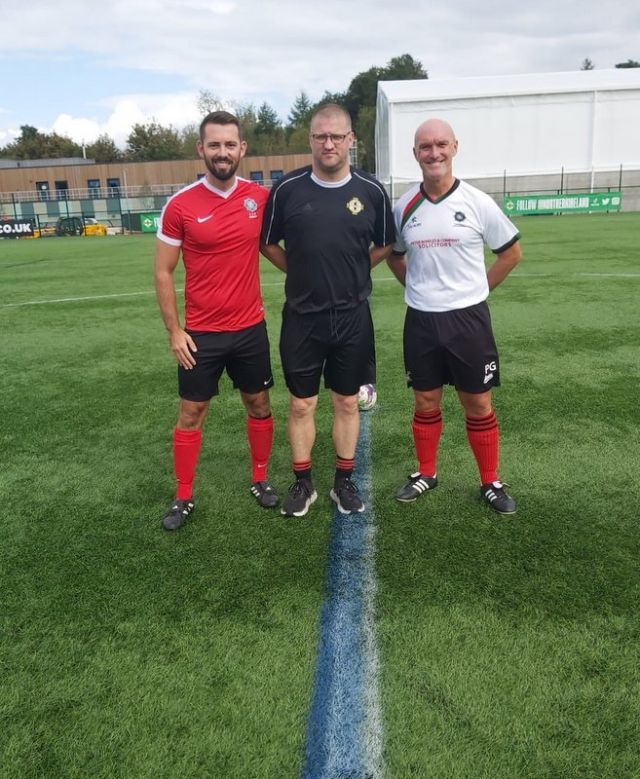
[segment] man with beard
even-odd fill
[[[310,119],[311,166],[289,173],[272,189],[264,217],[263,253],[287,274],[280,346],[283,369],[290,396],[288,431],[292,452],[292,467],[295,478],[280,510],[284,516],[303,517],[317,497],[312,478],[312,450],[315,440],[315,415],[322,375],[331,393],[336,469],[330,496],[342,514],[360,513],[365,507],[357,485],[352,481],[359,430],[358,391],[361,385],[371,381],[374,356],[374,332],[368,301],[371,290],[371,268],[390,253],[395,234],[390,203],[382,186],[371,175],[351,167],[348,153],[354,142],[349,112],[334,103],[320,107]]]
[[[201,445],[203,425],[212,397],[218,394],[218,380],[225,368],[247,411],[247,433],[252,467],[251,492],[262,507],[271,508],[278,504],[278,495],[267,479],[267,465],[273,441],[273,425],[268,390],[273,385],[269,349],[259,277],[259,244],[262,216],[268,192],[257,184],[238,178],[235,173],[247,149],[237,118],[223,110],[206,115],[201,124],[197,150],[207,169],[204,177],[173,195],[163,209],[157,234],[155,268],[156,294],[172,350],[178,365],[179,408],[177,423],[173,433],[173,457],[177,488],[176,497],[163,518],[163,527],[169,531],[181,528],[194,508],[192,486]],[[185,325],[181,326],[176,303],[174,273],[181,253],[185,269]]]

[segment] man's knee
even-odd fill
[[[209,401],[192,401],[181,399],[180,401],[177,426],[181,429],[186,430],[196,430],[201,428],[207,413],[209,405]]]
[[[358,402],[358,398],[357,394],[347,396],[332,392],[332,398],[335,412],[338,414],[351,416],[359,414]]]
[[[414,390],[415,404],[415,410],[419,412],[426,413],[437,410],[440,406],[442,398],[443,391],[442,387],[431,390],[424,391],[418,390]]]
[[[252,394],[243,393],[241,394],[244,405],[249,416],[259,419],[264,419],[271,415],[271,409],[269,395],[267,390]]]
[[[296,419],[304,419],[314,415],[317,404],[318,397],[316,396],[305,398],[299,398],[295,396],[290,396],[290,416]]]
[[[492,395],[491,391],[480,393],[469,393],[458,391],[459,398],[467,416],[472,417],[479,418],[487,416],[492,412]]]

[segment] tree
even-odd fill
[[[73,157],[82,157],[82,150],[81,146],[68,137],[59,135],[55,133],[42,133],[35,127],[28,125],[22,125],[20,135],[16,140],[5,147],[2,152],[2,156],[15,159],[39,159]]]
[[[217,111],[224,110],[223,104],[215,94],[209,90],[201,89],[198,96],[197,105],[198,110],[202,117],[203,117],[212,112]]]
[[[263,102],[258,110],[256,126],[256,134],[264,136],[275,135],[281,125],[277,112],[268,103]]]
[[[377,93],[378,81],[418,79],[428,79],[428,74],[420,61],[416,60],[409,54],[404,54],[393,58],[383,67],[374,66],[365,71],[358,74],[353,78],[346,92],[343,103],[351,115],[355,130],[359,140],[358,155],[359,165],[367,170],[373,171],[375,167],[375,144],[374,139]]]
[[[291,132],[287,139],[287,153],[294,154],[309,153],[309,125],[301,126]]]
[[[256,150],[256,134],[257,112],[254,104],[249,102],[245,103],[234,102],[231,106],[231,111],[239,120],[242,131],[243,139],[247,142],[248,154],[253,155],[259,154]]]
[[[312,113],[318,108],[322,105],[329,103],[333,103],[347,107],[346,106],[346,93],[332,93],[328,91],[325,91],[320,99],[313,107]]]
[[[415,79],[428,79],[428,74],[420,61],[416,60],[409,54],[404,54],[393,58],[383,67],[374,66],[365,71],[358,74],[352,79],[345,96],[345,104],[351,115],[353,120],[357,125],[358,115],[362,106],[375,106],[377,98],[377,87],[378,81],[404,80]]]
[[[424,68],[421,62],[413,59],[412,55],[404,54],[390,60],[384,68],[384,80],[401,80],[424,79],[428,79],[428,73]]]
[[[584,71],[593,70],[595,66],[594,65],[590,58],[585,58],[583,61],[580,69]]]
[[[134,124],[127,140],[127,157],[133,161],[163,160],[180,159],[182,155],[182,148],[178,134],[172,127],[165,127],[154,121],[147,124]]]
[[[265,102],[263,102],[258,110],[256,121],[254,128],[254,135],[252,143],[252,154],[257,155],[281,154],[287,151],[284,129],[275,109]]]
[[[288,138],[294,130],[301,128],[308,128],[310,120],[313,110],[313,106],[307,94],[302,90],[295,99],[288,118],[288,123],[286,129]]]
[[[350,83],[346,93],[344,103],[352,118],[352,121],[357,125],[358,114],[363,106],[375,106],[377,97],[377,85],[378,81],[383,79],[384,69],[379,67],[372,67],[365,71],[360,73],[355,76]]]
[[[36,127],[27,125],[20,126],[21,134],[12,142],[6,145],[3,149],[3,156],[8,158],[17,159],[26,159],[39,158],[32,156],[33,151],[39,146],[39,138],[40,134]]]
[[[619,63],[615,65],[615,68],[621,69],[632,68],[640,68],[640,62],[630,59],[625,62]]]
[[[42,144],[40,158],[47,158],[82,157],[82,146],[66,136],[62,136],[56,133],[49,134],[41,134]]]
[[[96,163],[109,163],[116,162],[122,159],[122,153],[113,140],[106,134],[101,134],[96,140],[86,146],[86,153],[88,157],[94,159]]]
[[[375,133],[376,111],[375,106],[363,106],[359,112],[357,137],[358,151],[358,166],[370,171],[375,170]]]
[[[195,159],[198,157],[197,148],[197,143],[199,140],[199,126],[192,124],[188,124],[179,133],[181,148],[181,158],[186,159]]]

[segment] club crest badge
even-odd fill
[[[256,201],[252,198],[249,197],[244,199],[244,206],[250,218],[255,218],[257,215],[258,205]]]
[[[364,210],[364,206],[358,197],[354,197],[349,201],[347,202],[346,206],[352,215],[357,215]]]

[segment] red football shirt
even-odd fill
[[[168,244],[181,247],[185,271],[185,328],[196,331],[236,331],[259,323],[265,317],[259,278],[259,243],[263,212],[269,192],[254,182],[238,178],[234,187],[228,192],[219,191],[203,178],[173,195],[166,204],[161,214],[157,237]]]

